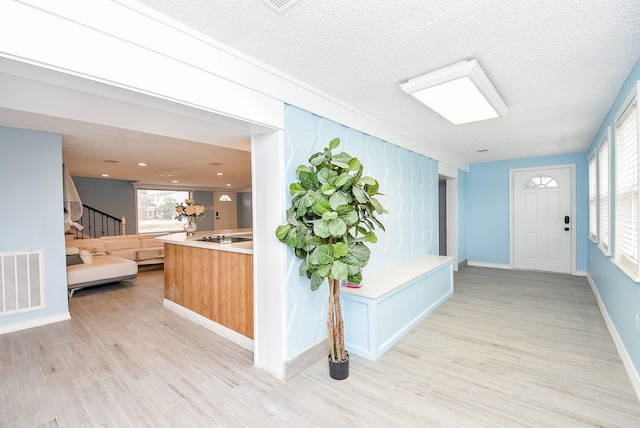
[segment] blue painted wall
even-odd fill
[[[126,228],[126,234],[137,234],[136,219],[135,190],[133,186],[133,182],[125,180],[90,178],[74,176],[73,180],[81,200],[83,204],[106,213],[120,219],[120,218],[125,217],[127,221]]]
[[[308,159],[313,153],[323,150],[333,138],[339,137],[342,143],[338,149],[359,158],[365,167],[365,174],[375,177],[380,183],[380,191],[386,195],[379,198],[390,213],[381,218],[387,231],[378,233],[378,243],[370,246],[372,254],[369,264],[363,271],[363,283],[366,288],[366,276],[426,254],[438,254],[438,166],[436,161],[401,148],[294,107],[287,106],[285,110],[285,156],[287,195],[289,183],[297,181],[295,171],[298,165],[308,163]],[[308,278],[298,275],[299,260],[287,247],[287,262],[288,274],[286,311],[287,327],[287,354],[289,358],[300,354],[326,337],[326,310],[328,291],[326,285],[315,292],[310,291]]]
[[[576,271],[587,271],[587,255],[588,211],[588,174],[586,153],[473,164],[469,166],[468,180],[468,261],[473,262],[501,265],[511,264],[510,255],[509,185],[509,170],[516,168],[541,167],[555,165],[574,164],[576,169],[576,248]]]
[[[62,176],[62,140],[59,134],[11,128],[0,126],[0,181],[2,185],[2,200],[5,207],[3,220],[0,224],[0,252],[43,249],[46,309],[12,316],[0,317],[0,327],[16,323],[28,323],[40,318],[56,318],[68,316],[68,310],[64,238]],[[18,227],[22,223],[26,227]]]
[[[616,266],[611,261],[611,257],[605,255],[596,244],[588,240],[588,254],[589,258],[588,275],[597,289],[606,310],[635,368],[636,373],[640,373],[640,309],[640,284],[633,281]],[[614,128],[615,115],[619,112],[626,98],[640,79],[640,60],[637,61],[620,91],[611,109],[602,124],[590,148],[589,153],[593,152],[608,127]],[[615,134],[613,131],[610,143],[611,174],[610,181],[610,195],[614,195],[613,191],[615,158]],[[615,212],[610,208],[611,248],[615,248],[614,236],[615,222]],[[609,198],[613,201],[613,197]]]
[[[468,211],[467,207],[468,203],[468,172],[458,169],[457,188],[457,262],[460,263],[468,259],[468,247],[467,243],[468,239]]]
[[[238,192],[237,195],[237,206],[238,228],[252,228],[252,192]]]

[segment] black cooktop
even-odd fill
[[[207,237],[203,237],[195,240],[198,241],[217,243],[225,244],[226,243],[232,243],[241,242],[252,241],[252,238],[247,237],[235,236],[209,236]]]

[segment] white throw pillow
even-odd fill
[[[74,255],[79,254],[79,248],[77,247],[66,247],[66,255]]]
[[[93,255],[89,252],[85,250],[83,250],[79,252],[79,254],[84,264],[89,264],[93,262]]]

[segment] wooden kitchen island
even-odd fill
[[[225,231],[213,231],[197,232],[192,238],[183,233],[178,233],[155,238],[164,244],[164,306],[233,341],[248,349],[253,350],[253,299],[253,248],[251,240],[230,243],[205,242],[198,240],[204,237],[214,237],[223,235],[227,237],[251,237],[251,229],[236,229]]]

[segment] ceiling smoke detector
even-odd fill
[[[288,9],[297,3],[300,0],[262,0],[262,2],[266,4],[279,14],[281,14]]]

